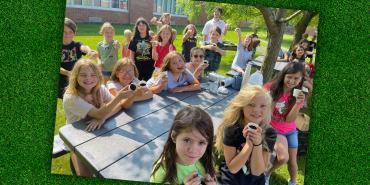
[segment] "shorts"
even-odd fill
[[[287,133],[283,134],[279,132],[277,133],[284,136],[285,136],[285,137],[287,140],[288,144],[288,148],[298,148],[298,133],[297,129],[295,129]]]

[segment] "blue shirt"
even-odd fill
[[[252,57],[253,51],[249,51],[243,47],[242,43],[239,43],[237,47],[237,51],[232,64],[231,68],[234,70],[240,69],[245,70],[247,64],[250,59],[251,61]]]

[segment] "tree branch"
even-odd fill
[[[282,23],[290,21],[292,19],[302,12],[302,10],[299,10],[297,11],[288,17],[279,19],[278,22]]]
[[[274,17],[272,10],[272,8],[268,8],[261,6],[256,6],[256,7],[261,13],[262,14],[269,32],[274,32],[276,25]]]

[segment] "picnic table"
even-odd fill
[[[230,88],[228,95],[221,95],[212,93],[207,90],[203,90],[171,94],[167,92],[153,95],[153,99],[140,102],[137,102],[131,107],[118,113],[106,121],[102,128],[93,132],[85,132],[86,124],[83,120],[63,126],[59,131],[59,135],[71,151],[75,152],[81,160],[96,176],[104,178],[137,181],[149,181],[153,163],[159,156],[167,139],[169,130],[173,119],[177,112],[183,107],[189,105],[197,105],[209,113],[213,120],[215,132],[222,119],[224,110],[232,98],[239,92]]]
[[[264,61],[265,57],[266,56],[260,56],[256,57],[252,62],[252,66],[253,65],[257,67],[261,67]],[[279,71],[280,71],[290,62],[276,62],[274,68],[274,70]]]

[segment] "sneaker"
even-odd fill
[[[295,182],[293,182],[289,180],[288,185],[297,185],[297,183]]]
[[[228,89],[226,88],[224,87],[226,86],[220,86],[218,89],[218,93],[227,95],[228,93]]]
[[[269,175],[268,176],[266,172],[264,173],[265,175],[265,185],[269,185],[269,182],[271,174]]]

